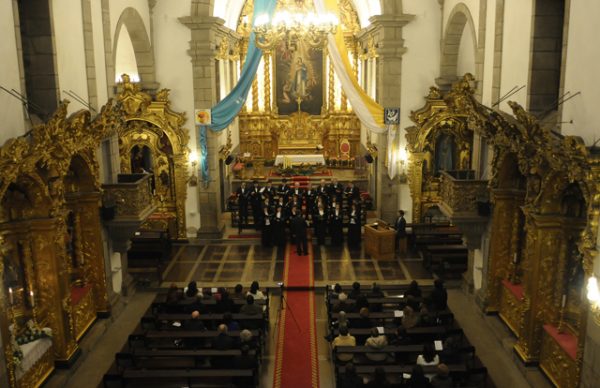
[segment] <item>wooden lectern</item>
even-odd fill
[[[395,243],[396,233],[395,229],[389,226],[383,221],[379,221],[374,223],[365,225],[365,234],[364,238],[365,242],[365,252],[375,259],[393,259],[395,256]]]

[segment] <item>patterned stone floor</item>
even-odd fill
[[[246,241],[227,241],[204,244],[190,244],[177,247],[174,255],[164,274],[162,287],[166,287],[172,283],[183,286],[194,279],[203,286],[232,285],[238,283],[247,283],[257,279],[264,286],[273,286],[283,278],[284,262],[284,249],[262,247],[256,240],[250,239]],[[375,281],[382,284],[417,279],[424,283],[431,282],[432,276],[422,265],[421,258],[397,258],[390,260],[375,260],[364,253],[364,248],[357,250],[349,250],[345,245],[341,247],[325,246],[318,247],[314,245],[314,258],[315,285],[319,286],[337,282],[365,281],[369,283]]]

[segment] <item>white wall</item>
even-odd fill
[[[459,47],[457,62],[457,76],[461,77],[467,72],[475,75],[475,49],[476,41],[475,43],[472,30],[468,23],[464,27],[460,42]]]
[[[184,125],[189,131],[190,136],[189,147],[192,151],[197,150],[197,139],[194,122],[194,111],[193,74],[191,58],[187,53],[191,36],[189,28],[179,22],[177,18],[189,15],[191,5],[189,0],[180,0],[178,1],[159,1],[153,10],[154,36],[153,36],[155,59],[156,77],[162,88],[167,88],[171,89],[170,97],[172,102],[171,106],[173,110],[185,112],[188,119]],[[186,206],[186,217],[187,227],[200,227],[200,218],[198,212],[198,198],[197,193],[198,187],[188,187]]]
[[[98,102],[99,107],[104,105],[108,98],[106,67],[106,61],[103,30],[102,11],[101,1],[91,1],[92,28],[93,36],[94,61],[95,65],[96,83]]]
[[[598,34],[597,20],[600,15],[600,1],[571,1],[570,17],[568,37],[567,56],[565,71],[565,92],[570,91],[572,95],[580,91],[580,95],[564,103],[562,121],[568,121],[573,120],[573,124],[562,124],[562,133],[568,135],[579,135],[584,139],[587,145],[591,145],[595,141],[600,139],[600,117],[598,117],[598,105],[600,101],[600,74],[597,69],[600,61],[600,47],[597,40]]]
[[[117,46],[115,52],[115,82],[121,82],[121,78],[122,74],[128,74],[130,77],[132,82],[139,82],[140,80],[137,63],[133,46],[130,35],[129,34],[127,28],[121,28],[117,40]]]
[[[443,8],[443,25],[445,31],[450,15],[455,7],[460,3],[466,5],[469,10],[474,24],[476,37],[478,38],[479,14],[479,6],[480,0],[445,0]],[[437,3],[434,5],[438,5],[437,2],[431,1],[431,3]],[[412,2],[405,2],[403,3],[408,4]],[[493,5],[489,4],[488,3],[488,7]]]
[[[117,24],[122,13],[128,7],[134,8],[140,15],[144,23],[147,33],[150,34],[150,16],[148,2],[147,0],[110,0],[109,6],[110,8],[110,15],[111,37],[114,41]],[[178,3],[190,3],[185,0],[170,1],[162,0],[157,2],[157,7],[160,5],[165,6],[164,2],[177,8]],[[189,15],[190,8],[188,5],[187,15]],[[99,0],[94,0],[91,2],[95,2]]]
[[[527,108],[527,97],[529,89],[528,83],[529,79],[530,59],[532,24],[532,0],[505,0],[505,15],[503,37],[503,47],[501,77],[500,96],[502,96],[516,86],[528,85],[523,89],[505,101],[500,104],[500,109],[509,112],[513,112],[508,105],[509,100],[515,101]]]
[[[63,91],[72,91],[86,100],[88,95],[86,65],[85,58],[81,2],[76,2],[68,0],[53,0],[52,5],[53,29],[54,30],[57,64],[58,84],[61,100],[66,98],[70,100],[69,109],[69,113],[82,109],[87,109],[86,107],[64,93]]]
[[[492,91],[493,77],[494,57],[495,30],[496,14],[496,6],[495,1],[489,2],[486,9],[486,29],[484,58],[484,69],[482,89],[482,104],[489,106],[495,101],[492,101]]]
[[[430,86],[434,85],[435,78],[439,77],[440,51],[440,27],[441,10],[437,1],[410,1],[404,2],[403,12],[415,15],[414,19],[403,28],[403,36],[407,50],[403,57],[402,64],[402,75],[400,137],[400,147],[404,148],[406,144],[405,132],[404,128],[414,125],[409,116],[411,111],[418,109],[423,106]],[[406,210],[406,220],[411,220],[412,199],[409,194],[408,185],[403,185],[400,191],[400,199],[399,208]]]
[[[17,51],[12,1],[0,1],[0,8],[0,52],[0,85],[9,90],[14,89],[20,93],[25,94],[21,89],[20,80],[20,74],[17,56]],[[0,147],[7,139],[22,135],[25,131],[24,112],[21,102],[0,89]]]

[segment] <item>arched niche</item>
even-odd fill
[[[155,71],[154,58],[151,40],[141,15],[132,7],[125,8],[119,18],[116,26],[112,51],[114,53],[113,64],[114,73],[110,81],[118,82],[117,77],[121,74],[116,66],[120,59],[116,58],[119,51],[129,56],[132,47],[139,79],[136,79],[133,74],[130,74],[134,82],[140,81],[145,89],[154,89],[156,80],[155,77]],[[129,59],[125,58],[123,63],[133,64],[133,59]],[[121,41],[121,36],[127,41]],[[125,32],[121,32],[124,27]]]
[[[458,70],[467,71],[475,74],[477,80],[481,80],[481,74],[478,74],[477,67],[474,62],[477,51],[477,40],[476,30],[470,10],[465,4],[461,2],[456,5],[451,11],[446,24],[442,41],[441,53],[440,76],[437,82],[441,89],[446,90],[463,75]],[[473,63],[467,63],[471,61],[472,59]]]
[[[169,231],[170,239],[186,240],[185,201],[187,193],[188,169],[188,132],[182,126],[186,119],[184,114],[174,112],[170,108],[167,89],[160,90],[154,98],[140,91],[138,85],[131,83],[128,76],[124,74],[121,93],[117,97],[125,111],[125,124],[118,129],[121,172],[128,174],[138,171],[151,174],[154,197],[158,206],[157,211],[142,225],[142,229]]]

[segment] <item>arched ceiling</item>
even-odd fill
[[[244,4],[246,0],[220,0],[215,2],[213,16],[219,17],[225,20],[225,26],[231,29],[236,30],[238,19]],[[381,14],[381,7],[380,0],[351,0],[359,16],[361,27],[365,27],[369,25],[369,18],[372,16]]]

